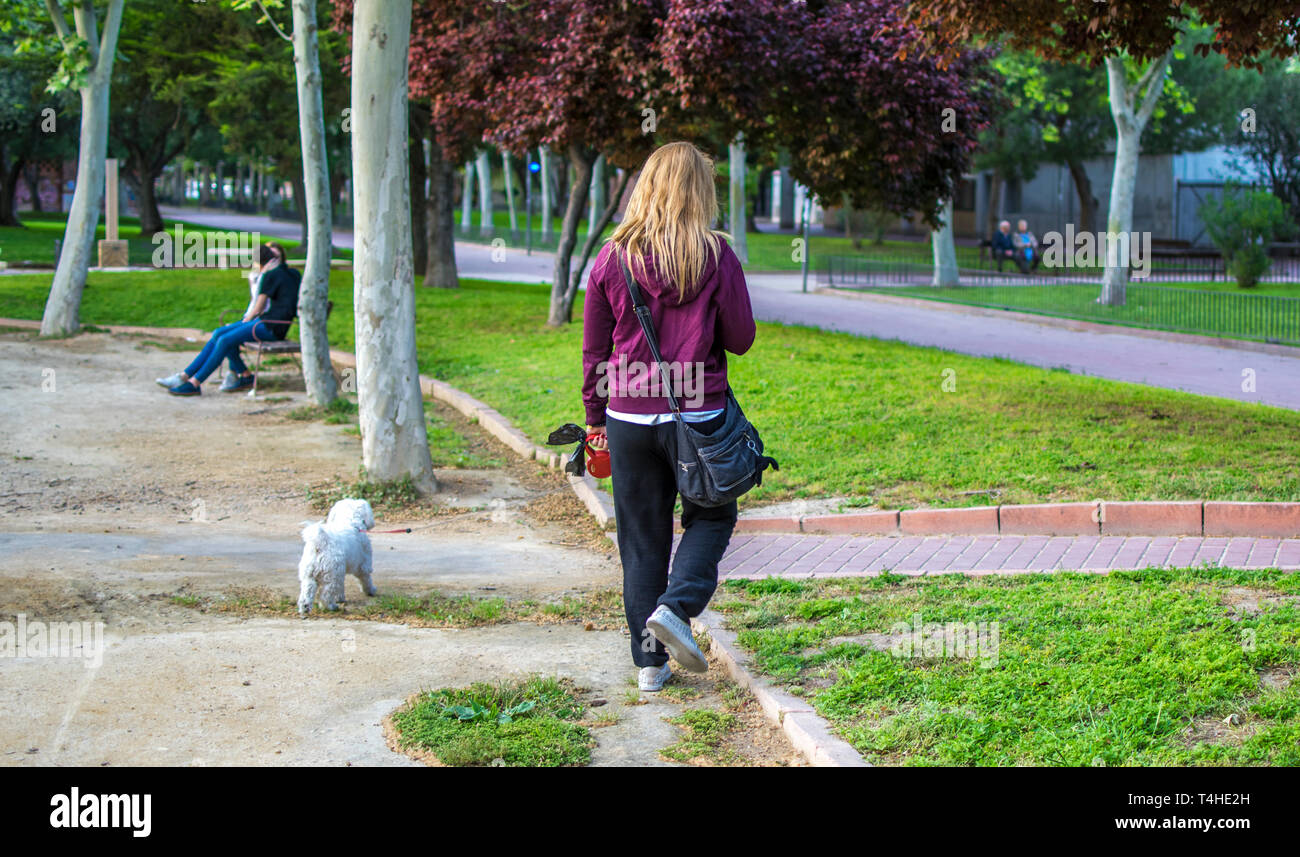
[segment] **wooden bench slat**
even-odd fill
[[[286,340],[271,342],[251,342],[245,344],[256,350],[265,353],[301,353],[301,346],[298,342]]]

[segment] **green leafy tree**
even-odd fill
[[[1117,133],[1107,232],[1131,232],[1135,185],[1142,134],[1157,108],[1180,37],[1196,26],[1208,26],[1215,36],[1194,49],[1203,56],[1215,51],[1232,64],[1257,68],[1269,52],[1282,58],[1300,52],[1300,31],[1295,2],[1261,3],[1232,0],[1111,0],[1105,4],[1086,0],[1022,0],[1010,11],[1005,3],[992,0],[918,0],[906,6],[908,19],[925,33],[933,46],[948,54],[982,39],[1002,40],[1011,48],[1030,51],[1045,59],[1105,66],[1110,109]],[[1099,303],[1123,304],[1129,266],[1125,263],[1106,267]]]
[[[299,296],[299,310],[305,384],[310,396],[317,405],[327,405],[336,398],[337,388],[330,357],[327,333],[328,293],[332,237],[333,212],[325,115],[317,0],[290,0],[292,27],[288,35],[271,16],[285,6],[284,0],[232,0],[235,9],[246,9],[255,5],[276,35],[291,45],[296,95],[296,138],[299,144],[299,181],[295,186],[295,202],[306,229],[307,258]]]
[[[1273,192],[1288,208],[1293,220],[1300,222],[1300,120],[1300,62],[1287,63],[1273,61],[1266,64],[1261,75],[1251,81],[1248,91],[1236,103],[1232,118],[1231,140],[1244,152],[1234,165],[1243,171],[1246,166],[1267,179]]]
[[[51,91],[74,90],[80,98],[80,129],[76,187],[66,226],[62,249],[41,323],[41,335],[67,335],[79,330],[79,307],[94,247],[99,210],[103,199],[109,116],[109,94],[125,0],[107,0],[98,6],[93,0],[44,0],[8,0],[0,10],[0,31],[27,33],[19,42],[20,50],[57,51],[60,64],[48,87]],[[65,6],[73,12],[70,24]]]
[[[993,61],[994,68],[1002,75],[1009,108],[982,136],[983,151],[975,163],[981,168],[994,170],[994,189],[1000,185],[999,179],[1032,180],[1040,161],[1067,165],[1080,205],[1080,229],[1094,232],[1097,203],[1084,163],[1105,153],[1111,129],[1104,75],[1097,70],[1076,64],[1046,61],[1027,51],[1005,51]],[[988,233],[992,234],[995,224],[998,199],[990,199]]]
[[[75,103],[66,92],[54,93],[47,91],[47,83],[57,72],[60,60],[52,51],[20,50],[16,34],[0,30],[0,226],[21,226],[16,209],[16,194],[18,179],[25,178],[32,189],[36,209],[41,208],[36,194],[40,166],[43,161],[60,160],[76,153],[76,141],[71,132],[75,117]]]
[[[113,82],[114,108],[110,124],[110,150],[123,157],[123,177],[135,193],[144,235],[164,230],[155,195],[155,182],[165,167],[189,146],[196,132],[206,121],[204,106],[214,95],[211,57],[192,49],[230,28],[230,16],[214,5],[175,2],[171,0],[134,0],[126,10]]]

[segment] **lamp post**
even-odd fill
[[[532,242],[531,219],[531,194],[532,176],[540,171],[540,163],[530,158],[529,159],[527,172],[525,178],[526,230],[526,255],[531,255]]]

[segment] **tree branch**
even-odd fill
[[[277,34],[283,39],[292,43],[292,37],[288,35],[282,30],[271,16],[269,12],[260,0],[256,0],[256,4]]]
[[[1134,121],[1133,108],[1123,61],[1121,57],[1113,55],[1105,59],[1107,71],[1110,107],[1113,116],[1117,122],[1130,123]]]
[[[99,50],[96,59],[96,66],[98,70],[98,56],[103,56],[110,45],[115,49],[124,9],[124,0],[110,0],[107,16],[101,37]],[[92,1],[87,0],[88,4]]]
[[[1152,62],[1142,79],[1146,84],[1146,89],[1137,117],[1139,122],[1144,125],[1153,113],[1157,101],[1163,90],[1165,74],[1172,56],[1172,49],[1159,59]]]
[[[74,23],[78,35],[87,42],[87,47],[90,57],[92,66],[96,65],[99,55],[97,26],[93,0],[76,0],[73,10]]]
[[[597,244],[602,240],[603,233],[617,211],[624,191],[629,181],[632,170],[624,170],[616,183],[615,190],[593,228],[589,233],[583,247],[579,262],[573,272],[567,295],[575,295],[582,278],[583,273]]]
[[[46,8],[52,19],[57,33],[60,39],[61,43],[73,37],[73,34],[68,25],[62,9],[58,0],[45,0]]]

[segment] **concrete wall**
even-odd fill
[[[1078,229],[1080,208],[1077,192],[1068,168],[1064,164],[1041,164],[1034,177],[1019,183],[1018,191],[1013,182],[1004,186],[998,218],[1015,222],[1022,218],[1028,221],[1031,230],[1040,237],[1050,231],[1064,232],[1068,223]],[[1174,185],[1172,155],[1143,155],[1139,162],[1137,187],[1134,199],[1133,230],[1152,232],[1154,238],[1172,238],[1174,230]],[[1086,161],[1084,166],[1092,186],[1092,192],[1098,203],[1094,230],[1105,230],[1114,160],[1110,156]],[[987,193],[981,192],[977,212],[977,224],[981,228],[986,221]]]
[[[1189,182],[1220,182],[1235,175],[1234,166],[1239,159],[1233,151],[1222,146],[1203,152],[1140,156],[1135,196],[1133,230],[1151,232],[1155,239],[1186,238],[1188,233],[1186,203],[1181,217],[1176,212],[1180,198],[1179,184]],[[1038,237],[1049,231],[1064,232],[1067,223],[1079,228],[1079,205],[1077,192],[1066,165],[1044,163],[1040,165],[1034,178],[1020,183],[1019,192],[1009,185],[1004,187],[998,219],[1017,220],[1024,217]],[[1109,155],[1083,163],[1099,206],[1094,229],[1105,231],[1113,169],[1113,157]],[[980,176],[975,222],[981,232],[986,221],[988,186],[991,174],[987,171]],[[1246,181],[1258,180],[1257,176],[1248,175],[1239,177]]]

